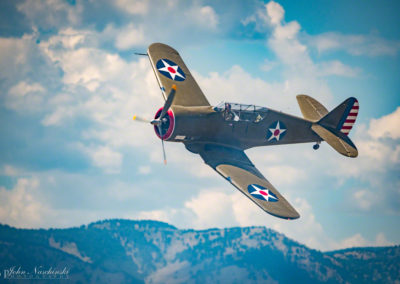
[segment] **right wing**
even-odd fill
[[[173,104],[173,105],[192,106],[208,106],[210,105],[208,101],[188,69],[177,51],[170,46],[160,43],[152,43],[148,49],[148,54],[150,61],[158,82],[163,93],[164,99],[166,99],[166,93],[171,89],[173,84],[177,85],[177,89]]]
[[[204,161],[250,199],[265,211],[270,214],[277,217],[287,219],[296,219],[301,216],[276,189],[257,169],[248,158],[244,151],[222,146],[211,144],[206,144],[200,149],[199,153]]]

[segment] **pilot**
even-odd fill
[[[224,114],[225,120],[232,120],[234,116],[231,109],[231,104],[227,103],[225,103],[225,109]]]
[[[258,114],[254,122],[257,123],[261,121],[262,119],[261,115],[259,114]]]

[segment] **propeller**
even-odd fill
[[[133,117],[133,120],[140,122],[151,123],[151,120],[141,117],[135,114]]]
[[[167,122],[166,116],[169,109],[172,104],[175,97],[176,91],[176,84],[172,85],[171,90],[165,102],[161,112],[158,118],[151,120],[146,119],[136,115],[133,116],[133,120],[140,122],[143,122],[150,123],[153,125],[157,126],[159,134],[161,138],[163,154],[164,163],[165,165],[167,164],[166,155],[163,136],[164,135],[163,131],[163,127],[162,127],[164,122]]]

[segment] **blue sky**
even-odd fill
[[[154,219],[168,222],[180,228],[201,228],[260,225],[270,227],[313,248],[327,250],[356,246],[400,244],[400,172],[400,88],[399,79],[400,21],[397,14],[400,4],[396,1],[200,1],[63,1],[22,1],[2,1],[0,9],[0,113],[2,138],[0,142],[0,222],[19,227],[58,227],[75,226],[106,218]],[[266,214],[204,164],[200,158],[186,151],[182,145],[167,143],[168,167],[163,165],[160,141],[150,126],[132,122],[133,113],[152,116],[163,103],[154,75],[147,58],[135,56],[133,52],[145,52],[151,42],[165,42],[178,50],[211,103],[216,104],[223,100],[262,105],[300,116],[295,96],[302,93],[314,96],[330,110],[349,96],[356,96],[360,103],[360,114],[350,136],[360,151],[357,159],[343,158],[324,143],[317,152],[308,144],[250,149],[247,153],[260,170],[302,215],[299,220],[288,222]]]

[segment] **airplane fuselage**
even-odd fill
[[[170,132],[165,136],[163,140],[175,142],[184,142],[189,145],[191,142],[200,143],[211,143],[243,149],[261,146],[265,146],[298,143],[315,142],[320,142],[321,138],[311,130],[312,122],[304,119],[267,108],[263,108],[259,111],[244,111],[220,109],[211,106],[193,107],[188,107],[173,105],[169,112],[169,118],[170,122],[164,133]]]

